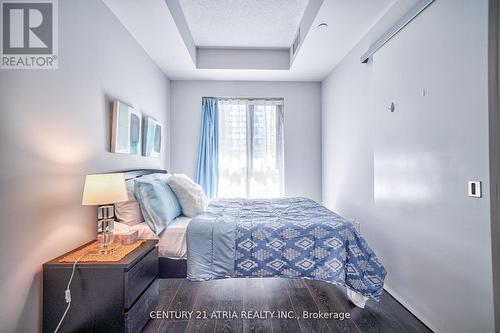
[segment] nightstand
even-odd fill
[[[72,301],[70,309],[60,328],[60,332],[140,332],[149,319],[149,313],[156,308],[159,296],[158,281],[158,254],[156,246],[157,241],[147,241],[119,261],[113,262],[78,262],[70,289]],[[65,310],[67,304],[64,298],[64,294],[72,269],[72,263],[60,263],[59,259],[64,257],[72,251],[43,265],[43,332],[53,332]],[[89,245],[86,244],[75,251]]]

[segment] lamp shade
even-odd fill
[[[121,173],[111,173],[109,174],[95,174],[86,176],[82,201],[82,205],[102,205],[120,202],[127,201],[128,197],[123,174]]]

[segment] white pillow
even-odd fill
[[[208,199],[201,186],[184,174],[174,174],[168,178],[167,182],[176,195],[182,208],[183,215],[190,217],[194,217],[204,212],[208,206]]]
[[[115,214],[117,218],[118,222],[131,226],[144,222],[144,219],[138,202],[136,199],[134,192],[134,180],[132,179],[125,182],[128,196],[128,200],[124,202],[115,203]]]
[[[163,180],[167,181],[169,177],[170,179],[171,174],[167,173],[154,173],[146,175],[145,175],[138,178],[136,179],[143,180]]]

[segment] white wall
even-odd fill
[[[0,185],[1,196],[0,205],[0,297],[4,303],[0,310],[0,327],[2,332],[35,332],[39,329],[41,305],[41,264],[95,237],[95,208],[80,206],[85,174],[143,167],[168,168],[170,163],[169,116],[169,81],[103,3],[97,0],[59,1],[59,70],[0,70]],[[160,159],[127,156],[109,153],[110,103],[115,97],[156,118],[166,126],[166,135],[163,141],[165,155]]]
[[[386,289],[436,332],[493,332],[493,306],[491,240],[489,214],[487,36],[488,0],[440,0],[435,2],[378,52],[370,64],[360,64],[359,59],[377,34],[368,34],[322,83],[323,200],[326,206],[346,217],[360,220],[362,232],[387,269]],[[470,179],[483,181],[483,197],[479,199],[467,197],[467,183]],[[383,19],[379,26],[387,25],[395,16],[389,13],[389,18]],[[391,101],[397,106],[393,114],[386,109]],[[421,96],[422,88],[426,88],[426,97]]]
[[[316,82],[261,82],[239,81],[171,81],[171,87],[172,155],[171,172],[185,173],[191,177],[195,177],[201,113],[201,97],[284,97],[285,182],[285,191],[287,196],[305,196],[321,202],[321,123],[320,119],[321,105],[320,84]]]

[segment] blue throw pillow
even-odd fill
[[[142,213],[146,222],[153,232],[158,235],[178,216],[181,214],[181,207],[175,194],[166,182],[159,180],[153,180],[149,181],[143,180],[135,180],[134,189],[135,195],[140,205]]]

